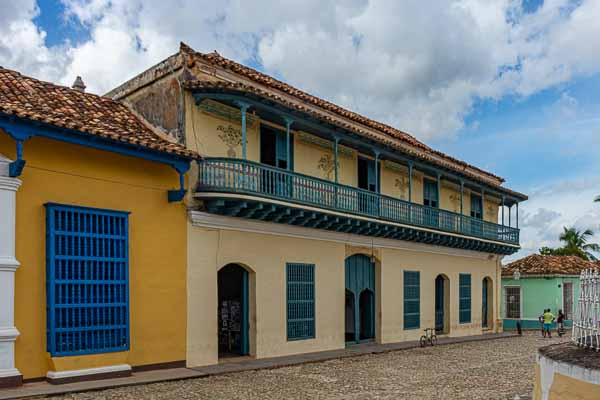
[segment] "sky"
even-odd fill
[[[600,194],[600,28],[600,0],[307,0],[256,0],[251,2],[240,0],[0,0],[0,65],[37,78],[70,86],[78,74],[82,76],[90,92],[102,94],[178,51],[181,40],[202,53],[217,50],[220,54],[279,78],[313,94],[406,131],[432,147],[504,177],[509,188],[528,194],[530,199],[520,205],[521,251],[506,260],[518,258],[537,251],[541,246],[558,246],[558,236],[565,225],[599,232],[592,240],[600,242],[600,203],[592,203],[595,196]]]

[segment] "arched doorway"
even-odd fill
[[[448,276],[441,274],[435,278],[435,329],[436,333],[449,333],[449,291],[450,286]]]
[[[218,343],[219,357],[238,356],[249,355],[249,275],[247,270],[243,267],[237,264],[229,264],[218,271]]]
[[[493,324],[493,284],[491,278],[485,277],[482,281],[482,328],[486,329],[488,328],[492,328]]]
[[[369,341],[375,339],[375,268],[369,257],[361,254],[357,254],[347,258],[345,264],[346,301],[345,334],[347,343],[359,343],[362,341]]]

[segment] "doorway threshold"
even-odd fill
[[[247,355],[243,356],[239,355],[221,355],[223,356],[219,356],[218,363],[221,364],[235,363],[239,363],[247,361],[252,360],[255,358],[253,356]]]

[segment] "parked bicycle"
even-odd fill
[[[427,345],[435,346],[437,343],[437,336],[435,332],[435,329],[431,328],[427,328],[425,329],[424,330],[425,334],[421,336],[420,341],[420,345],[421,347],[425,347]]]

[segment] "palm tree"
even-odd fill
[[[563,248],[565,254],[578,256],[581,258],[588,260],[597,260],[597,259],[592,252],[600,252],[600,245],[596,243],[588,243],[589,238],[593,236],[594,232],[588,228],[583,232],[571,227],[572,228],[563,227],[563,232],[558,239],[565,244]]]

